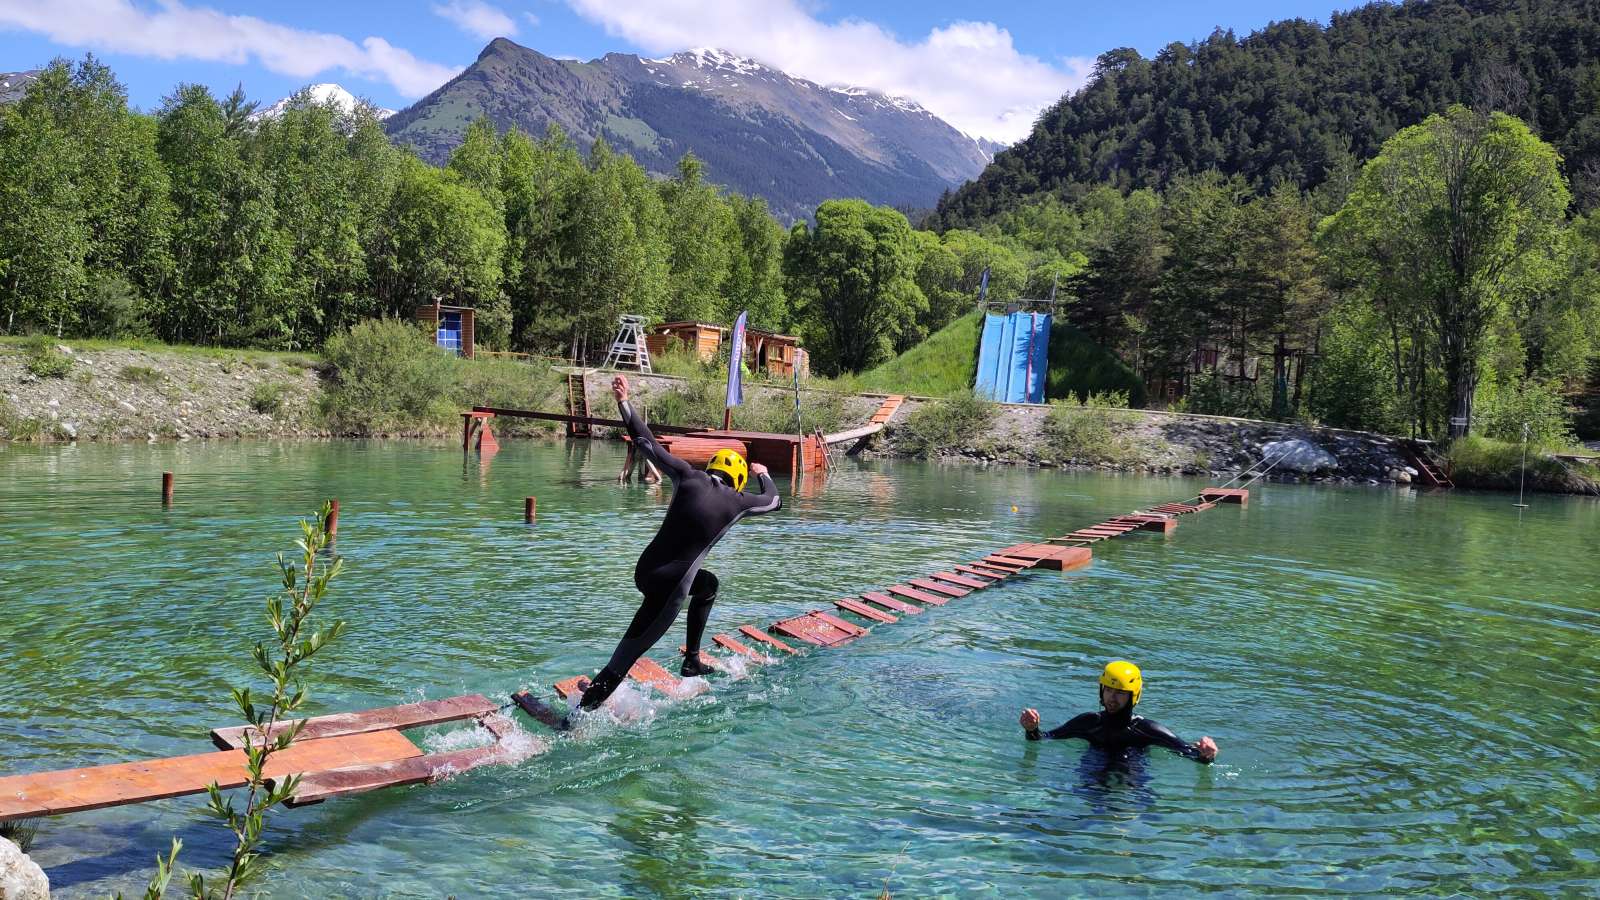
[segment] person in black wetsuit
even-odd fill
[[[1116,661],[1107,665],[1100,679],[1101,712],[1086,712],[1075,717],[1056,729],[1041,733],[1039,713],[1031,708],[1023,711],[1020,722],[1028,740],[1082,738],[1098,749],[1116,752],[1161,746],[1187,757],[1209,764],[1217,754],[1217,745],[1207,736],[1195,744],[1188,744],[1163,725],[1134,714],[1133,710],[1142,693],[1142,677],[1138,668],[1130,662]]]
[[[660,529],[636,563],[634,582],[645,598],[607,665],[598,673],[580,701],[579,709],[592,709],[602,704],[618,687],[635,662],[665,634],[688,598],[687,637],[681,672],[686,678],[711,672],[699,659],[700,644],[719,585],[716,575],[700,567],[709,551],[736,522],[745,517],[780,510],[782,500],[764,465],[749,466],[760,486],[759,495],[743,492],[747,464],[734,451],[719,451],[705,472],[666,452],[628,402],[628,380],[619,374],[611,385],[636,451],[672,479],[675,488]]]

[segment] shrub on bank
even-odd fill
[[[1050,454],[1059,461],[1083,464],[1131,464],[1141,461],[1138,449],[1121,434],[1133,414],[1126,411],[1128,400],[1124,393],[1094,393],[1081,401],[1074,398],[1051,401],[1049,410],[1041,427],[1044,443]]]
[[[988,431],[998,415],[998,404],[978,398],[970,389],[953,394],[941,402],[927,404],[908,417],[903,425],[896,430],[897,449],[910,455],[925,458],[936,456],[947,450],[956,450],[977,444]]]
[[[363,321],[330,339],[326,347],[325,386],[318,411],[332,430],[351,434],[398,433],[441,433],[458,425],[458,413],[475,405],[546,411],[559,390],[560,378],[545,361],[526,363],[494,358],[464,360],[440,349],[414,323],[390,319]],[[555,428],[551,423],[510,419],[494,423],[496,430],[505,433],[549,432]]]
[[[1453,443],[1446,452],[1451,465],[1450,476],[1458,486],[1514,491],[1518,489],[1523,463],[1523,446],[1519,443],[1503,442],[1479,436],[1473,436]],[[1600,469],[1591,465],[1568,464],[1554,457],[1541,445],[1530,443],[1527,449],[1525,486],[1528,491],[1600,495]]]
[[[28,340],[25,346],[25,367],[28,372],[40,378],[65,378],[72,372],[73,362],[71,357],[57,349],[55,341],[47,335],[38,335]]]

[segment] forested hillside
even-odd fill
[[[1191,44],[1171,43],[1151,60],[1126,47],[1101,54],[1091,83],[1042,114],[1030,138],[999,154],[982,175],[941,201],[935,228],[973,227],[1044,191],[1068,198],[1096,184],[1128,189],[1164,187],[1178,177],[1212,171],[1243,177],[1260,191],[1284,182],[1304,190],[1352,173],[1397,132],[1457,104],[1516,115],[1561,154],[1582,209],[1600,202],[1600,3],[1585,0],[1411,0],[1400,4],[1375,3],[1331,16],[1326,26],[1300,19],[1276,23],[1241,40],[1228,30]]]

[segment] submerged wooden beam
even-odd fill
[[[465,719],[494,712],[499,706],[480,694],[414,703],[380,709],[331,715],[307,719],[298,739],[302,741],[392,729],[406,729]],[[265,735],[253,726],[241,726],[217,729],[210,732],[213,743],[221,749],[244,749],[246,730],[250,731],[252,744],[259,747],[268,739],[292,727],[293,722],[282,722]]]
[[[0,778],[0,821],[36,816],[69,813],[201,793],[213,782],[226,790],[247,784],[246,756],[242,750],[227,750],[209,753]],[[383,730],[345,736],[301,741],[269,757],[266,774],[274,777],[389,762],[424,755],[397,730]]]

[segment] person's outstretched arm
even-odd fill
[[[675,482],[694,470],[687,462],[672,455],[656,440],[646,424],[632,407],[628,400],[629,385],[625,376],[619,374],[613,379],[612,388],[619,405],[619,412],[637,450],[658,468],[671,474]]]
[[[1179,754],[1208,764],[1212,762],[1217,753],[1217,745],[1208,737],[1203,737],[1196,745],[1185,742],[1167,727],[1148,719],[1142,719],[1136,722],[1135,727],[1140,733],[1154,744],[1165,747]]]
[[[1028,740],[1059,739],[1078,737],[1087,738],[1089,731],[1098,720],[1098,715],[1092,712],[1080,714],[1057,728],[1043,732],[1039,731],[1040,721],[1038,712],[1030,708],[1023,711],[1020,721]]]
[[[750,471],[760,487],[760,493],[754,494],[741,492],[741,498],[744,502],[746,514],[758,515],[782,509],[781,497],[765,465],[757,463],[750,466]]]

